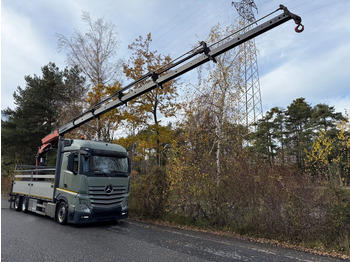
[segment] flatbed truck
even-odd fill
[[[15,173],[15,180],[12,187],[11,196],[13,203],[15,209],[25,212],[29,211],[55,218],[60,224],[71,223],[80,223],[95,222],[103,220],[113,220],[126,218],[128,215],[128,202],[130,182],[130,160],[125,149],[119,145],[102,142],[73,139],[62,139],[59,141],[56,167],[36,166],[16,166]]]

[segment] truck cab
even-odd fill
[[[58,206],[57,222],[66,222],[76,223],[93,222],[102,220],[127,218],[128,214],[128,202],[130,182],[130,162],[127,151],[121,146],[113,144],[102,142],[82,140],[73,140],[67,139],[60,142],[57,161],[56,177],[54,195],[54,199]]]

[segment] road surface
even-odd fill
[[[121,221],[114,223],[103,223],[80,226],[67,225],[61,226],[52,219],[31,213],[23,213],[10,209],[6,198],[2,197],[1,214],[1,261],[9,261],[13,262],[20,261],[103,261],[163,261],[249,261],[344,261],[338,259],[320,256],[289,249],[282,248],[267,244],[256,243],[231,237],[220,236],[208,233],[198,232],[128,220]]]

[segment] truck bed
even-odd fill
[[[13,195],[26,195],[35,198],[39,198],[51,200],[53,198],[55,174],[55,167],[46,167],[23,165],[17,165],[15,169],[15,177],[12,188],[11,193]]]

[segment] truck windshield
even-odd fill
[[[121,157],[101,155],[91,155],[88,157],[82,156],[81,160],[82,164],[81,166],[83,174],[92,176],[97,175],[113,176],[122,175],[127,175],[129,169],[128,165],[129,165],[127,157]]]

